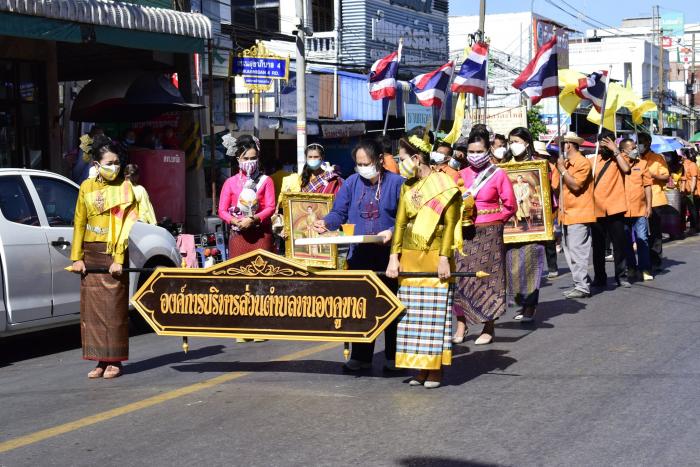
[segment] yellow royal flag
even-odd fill
[[[605,117],[602,126],[616,133],[616,113],[622,106],[621,100],[623,87],[616,83],[610,83],[608,86],[605,108]],[[601,114],[594,108],[591,109],[587,117],[587,120],[597,125],[601,125]]]
[[[634,109],[632,111],[633,122],[636,124],[641,124],[643,120],[643,115],[647,112],[654,111],[658,111],[657,105],[652,101],[646,100],[643,101]]]
[[[581,99],[575,92],[579,84],[579,79],[584,78],[585,74],[569,69],[563,69],[558,72],[559,85],[562,89],[559,96],[559,105],[570,115],[573,113],[580,103]]]
[[[456,105],[453,126],[449,133],[442,139],[449,144],[453,144],[460,138],[465,115],[466,99],[466,93],[460,93]],[[471,47],[467,46],[462,53],[466,60],[466,58],[471,51]]]

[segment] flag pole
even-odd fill
[[[602,133],[604,122],[606,107],[607,98],[610,81],[611,65],[609,65],[605,86],[605,90],[601,110],[601,115],[600,122],[596,139],[595,153],[593,165],[593,178],[595,179],[596,168],[597,164],[598,154],[600,146],[599,138]]]
[[[484,119],[484,125],[487,125],[487,118],[488,116],[487,111],[488,81],[488,72],[489,64],[488,55],[489,53],[487,48],[486,62],[485,79],[484,97],[483,95],[484,109],[483,117]],[[483,30],[482,33],[482,42],[483,40]]]
[[[443,116],[445,106],[446,108],[448,93],[452,94],[451,93],[451,86],[454,79],[455,69],[455,63],[453,60],[452,65],[452,70],[445,94],[445,97],[442,102],[440,108],[437,124],[435,128],[436,138],[437,143],[437,133],[439,129]]]
[[[384,125],[382,133],[382,136],[386,136],[388,125],[389,114],[390,114],[391,101],[396,99],[396,97],[393,99],[389,99],[387,105],[385,118]],[[398,69],[400,64],[403,42],[403,36],[399,40],[397,55],[396,83],[397,88],[398,86]],[[398,112],[398,104],[396,104],[397,114]]]

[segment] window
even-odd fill
[[[326,32],[334,30],[334,13],[333,6],[334,0],[312,0],[312,26],[314,32]]]
[[[0,179],[0,211],[5,219],[15,223],[32,226],[39,226],[39,220],[35,209],[25,185],[20,176],[2,176]]]
[[[48,220],[49,226],[54,227],[69,227],[73,226],[75,210],[78,194],[78,190],[73,186],[65,182],[56,179],[45,177],[32,177],[33,183],[38,193],[43,208]]]
[[[232,22],[236,31],[244,36],[251,33],[266,32],[280,32],[280,12],[279,1],[275,0],[239,0],[232,3]]]

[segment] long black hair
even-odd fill
[[[306,186],[309,182],[313,173],[317,169],[311,169],[306,162],[301,173],[301,185],[302,187]],[[317,150],[321,156],[321,160],[325,160],[325,148],[321,144],[315,143],[311,143],[306,147],[304,153],[307,157],[309,150]]]
[[[527,159],[533,159],[535,152],[532,135],[527,128],[523,127],[516,127],[511,130],[508,135],[509,141],[512,136],[517,137],[525,141],[526,147],[526,155]],[[516,158],[509,149],[508,153],[512,158]]]

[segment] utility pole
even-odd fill
[[[485,42],[485,24],[486,4],[486,0],[480,0],[480,7],[479,30],[479,42]],[[487,123],[487,117],[488,81],[488,61],[487,59],[486,74],[486,88],[484,92],[484,111],[483,116],[485,126]],[[453,70],[452,76],[454,79],[454,68]],[[440,130],[437,127],[436,130]]]
[[[691,91],[690,95],[691,121],[691,138],[695,135],[696,129],[696,123],[695,100],[695,75],[696,71],[695,66],[695,48],[696,44],[695,39],[695,33],[692,33],[692,55],[691,76],[690,81]]]
[[[305,162],[305,151],[307,138],[306,107],[306,97],[305,74],[306,67],[305,62],[305,29],[304,0],[295,0],[296,12],[298,24],[296,35],[296,83],[297,101],[296,105],[297,117],[297,163],[299,172],[303,169]]]
[[[658,78],[659,84],[658,93],[658,133],[662,135],[663,125],[663,112],[664,90],[664,60],[663,37],[663,29],[661,25],[659,14],[659,7],[656,5],[656,12],[658,19],[659,29],[658,27],[659,35],[659,57]]]

